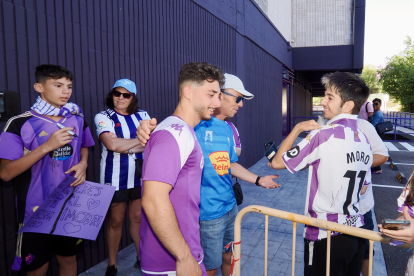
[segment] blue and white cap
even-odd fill
[[[122,87],[129,91],[130,92],[136,95],[137,91],[136,86],[134,82],[128,79],[120,79],[116,81],[112,89],[118,87]]]

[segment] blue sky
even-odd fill
[[[377,66],[386,64],[386,57],[390,57],[402,51],[405,47],[403,41],[409,36],[414,39],[414,0],[366,0],[365,36],[364,59],[364,64],[372,64]]]

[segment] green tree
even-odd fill
[[[397,100],[401,105],[403,111],[414,113],[414,45],[410,36],[405,41],[406,49],[399,54],[395,55],[388,59],[388,64],[384,68],[379,71],[381,75],[380,78],[380,82],[384,91]]]
[[[381,86],[378,82],[377,77],[378,70],[376,67],[376,66],[368,64],[369,65],[365,65],[362,72],[361,77],[365,82],[369,88],[370,89],[370,93],[381,93],[382,91]]]

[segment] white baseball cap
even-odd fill
[[[237,76],[230,74],[226,73],[224,74],[225,78],[225,82],[223,86],[222,85],[222,89],[233,89],[235,90],[244,96],[244,99],[249,100],[253,98],[254,96],[253,94],[245,90],[242,82]]]

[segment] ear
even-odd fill
[[[190,85],[186,85],[188,86],[183,87],[183,97],[187,99],[191,99],[192,97],[193,89]]]
[[[40,83],[35,83],[34,86],[35,91],[39,92],[40,93],[44,92],[43,91],[43,85]]]
[[[354,109],[355,105],[354,101],[350,100],[346,102],[345,102],[342,107],[342,113],[352,114],[352,110]]]

